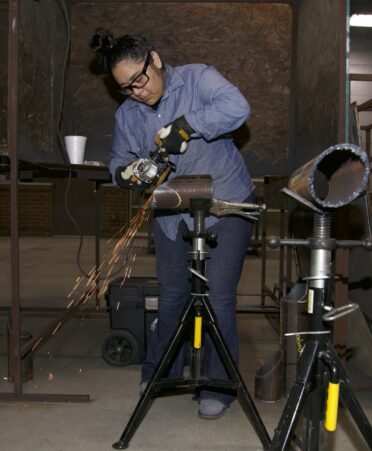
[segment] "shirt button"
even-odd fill
[[[159,115],[156,117],[161,118],[161,114],[157,114]]]

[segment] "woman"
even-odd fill
[[[121,186],[135,189],[139,186],[133,176],[138,158],[148,158],[155,147],[155,141],[160,142],[162,150],[176,166],[176,171],[169,177],[197,174],[211,174],[213,181],[215,198],[236,202],[252,202],[254,187],[244,162],[229,133],[243,124],[250,114],[250,107],[238,89],[229,82],[212,67],[202,64],[190,64],[174,68],[164,63],[155,49],[144,37],[125,35],[114,39],[110,32],[99,29],[92,40],[92,47],[103,55],[106,68],[112,75],[127,98],[117,111],[110,168],[114,181]],[[166,347],[177,324],[177,320],[190,293],[189,275],[190,243],[183,239],[183,230],[192,229],[193,222],[189,213],[172,211],[157,211],[153,226],[153,233],[157,262],[157,275],[160,285],[160,294],[157,326],[150,342],[142,370],[142,390],[149,380]],[[248,247],[253,224],[241,217],[228,217],[220,219],[209,215],[206,219],[206,228],[217,235],[217,245],[208,248],[207,272],[209,297],[218,321],[218,326],[229,350],[236,362],[238,358],[238,337],[235,314],[236,291],[246,251]],[[231,394],[222,391],[201,389],[199,396],[199,414],[201,418],[213,419],[221,416],[234,398]],[[207,335],[204,372],[206,377],[217,379],[228,379],[223,363]],[[169,372],[169,377],[182,377],[185,355],[183,348]]]

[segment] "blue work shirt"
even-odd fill
[[[168,180],[176,176],[210,174],[213,180],[213,198],[240,203],[250,195],[254,187],[242,156],[234,144],[230,133],[243,124],[250,114],[250,106],[240,91],[212,67],[202,64],[191,64],[177,67],[165,66],[166,73],[164,93],[156,109],[130,98],[118,108],[109,170],[114,177],[117,166],[125,166],[140,158],[148,158],[151,151],[155,149],[154,139],[157,131],[182,115],[195,131],[185,153],[181,155],[170,155],[170,160],[176,164],[176,171],[169,176]],[[179,222],[184,219],[191,230],[193,229],[193,220],[187,212],[167,211],[162,214],[157,214],[156,218],[165,234],[172,240],[176,239]],[[213,216],[207,216],[206,227],[210,227],[219,220]]]

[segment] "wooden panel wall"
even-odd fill
[[[61,9],[58,2],[48,0],[30,1],[20,1],[19,88],[19,155],[22,159],[34,161],[60,161],[61,159],[56,140],[56,130],[57,112],[61,94],[62,64],[66,42],[66,30]],[[0,142],[4,152],[6,147],[7,101],[7,43],[8,13],[7,2],[1,2],[0,7],[0,25],[4,38],[0,44]]]
[[[340,84],[340,72],[344,63],[341,59],[340,51],[342,44],[341,15],[345,0],[301,0],[298,5],[297,18],[296,59],[296,101],[294,113],[295,120],[294,127],[294,141],[291,150],[291,171],[310,160],[330,146],[336,144],[339,139],[339,127],[344,118],[340,116],[340,104],[342,92],[346,88]],[[344,31],[346,28],[346,16],[344,22]]]
[[[173,3],[162,2],[140,3],[117,2],[72,2],[71,7],[71,28],[72,42],[70,63],[67,82],[64,129],[67,134],[78,132],[88,136],[87,149],[87,159],[107,162],[110,151],[114,114],[120,100],[106,89],[110,82],[102,75],[96,76],[91,70],[93,54],[89,47],[90,40],[97,26],[111,29],[116,36],[126,33],[141,33],[154,43],[164,60],[173,66],[193,62],[203,62],[213,65],[242,90],[253,108],[253,116],[236,135],[236,139],[253,174],[282,173],[287,171],[289,117],[292,9],[288,4],[272,3],[200,2],[196,3],[181,2]]]
[[[7,70],[7,39],[0,39],[0,154],[8,154],[7,143]],[[8,5],[1,1],[0,6],[0,29],[4,38],[7,36],[8,28]]]

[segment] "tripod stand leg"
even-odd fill
[[[318,352],[318,343],[310,341],[305,346],[298,365],[298,369],[295,383],[289,395],[288,400],[282,414],[277,427],[270,447],[270,451],[283,451],[288,448],[292,439],[295,427],[300,415],[302,407],[305,401],[306,390],[313,374]]]
[[[238,397],[242,407],[250,421],[261,442],[266,450],[270,445],[270,438],[261,418],[240,374],[236,365],[229,351],[226,346],[222,336],[213,317],[212,310],[207,298],[203,298],[202,302],[205,306],[205,310],[204,314],[206,317],[205,321],[213,342],[224,364],[229,375],[237,386]]]
[[[328,349],[336,363],[339,371],[340,379],[340,397],[342,402],[349,411],[353,418],[369,448],[372,449],[372,428],[370,423],[368,419],[362,409],[355,395],[352,391],[349,384],[348,378],[335,350],[331,344],[329,344]]]
[[[320,451],[323,449],[324,431],[324,411],[325,393],[324,384],[321,380],[321,377],[318,373],[315,377],[316,381],[314,385],[314,389],[308,394],[304,408],[303,431],[303,440],[302,451]]]
[[[193,304],[193,299],[190,299],[190,301],[186,306],[178,326],[173,335],[167,348],[159,362],[147,386],[135,408],[129,420],[123,433],[118,441],[112,445],[114,449],[126,449],[137,428],[145,415],[148,407],[152,400],[152,395],[154,391],[154,384],[161,379],[161,378],[171,366],[172,360],[179,347],[179,344],[184,335],[187,330]]]

